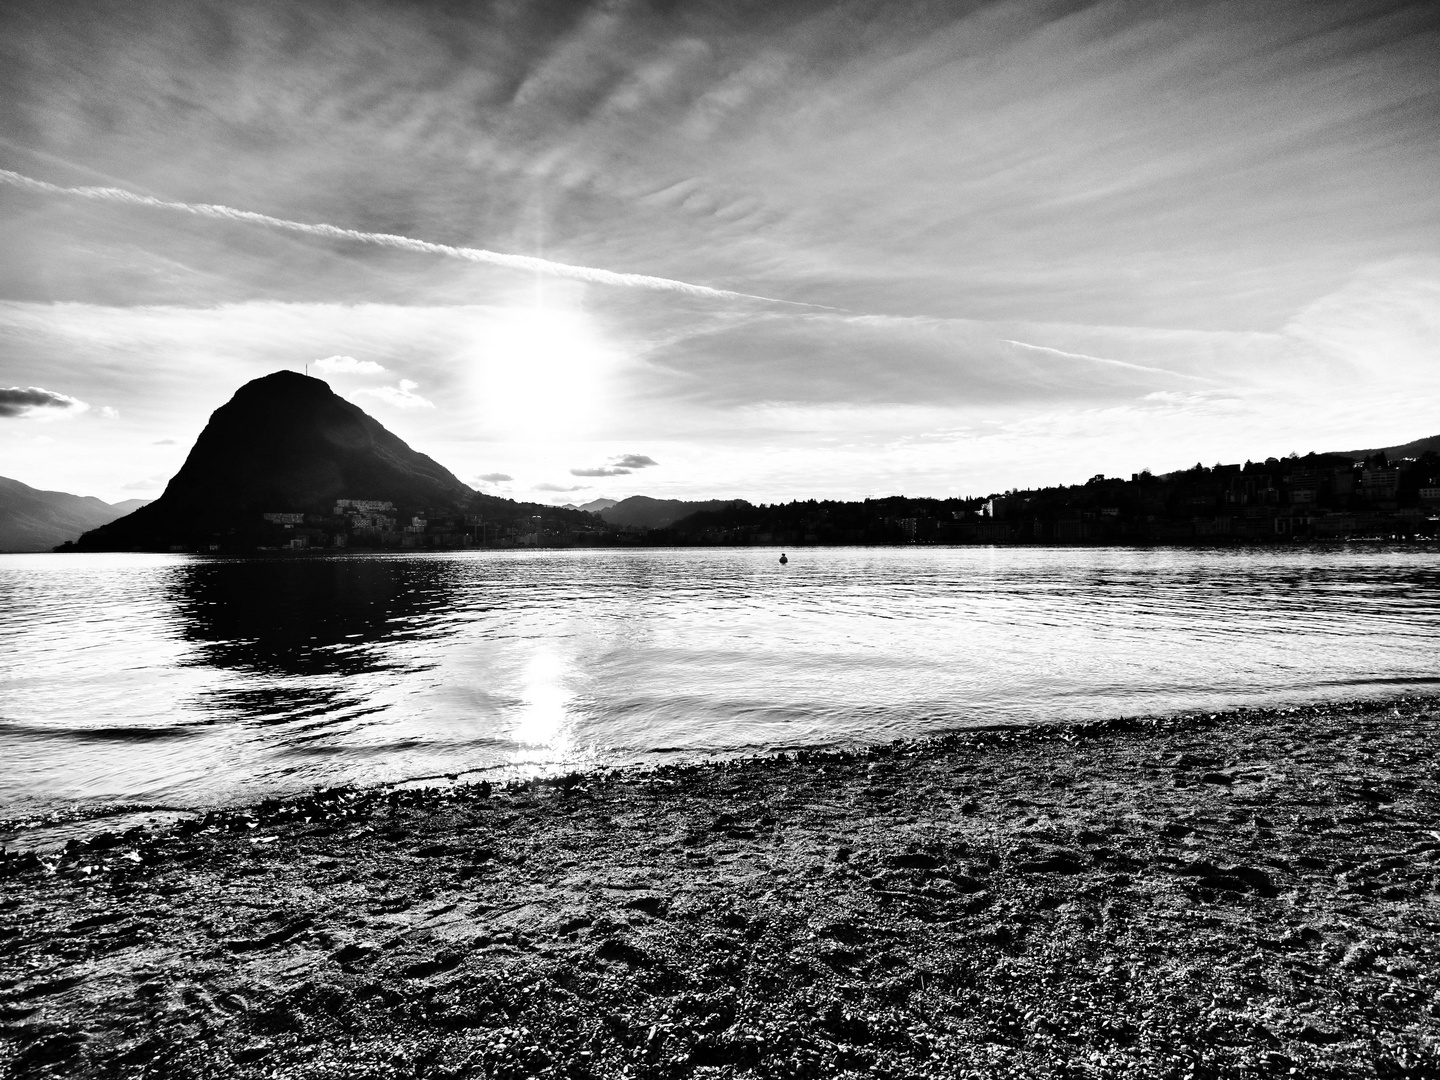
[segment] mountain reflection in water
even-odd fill
[[[386,644],[391,638],[419,638],[453,596],[453,566],[444,562],[377,558],[285,559],[243,562],[197,562],[181,567],[165,583],[184,639],[198,646],[184,664],[235,670],[253,676],[238,685],[215,686],[195,702],[201,710],[231,720],[272,724],[318,717],[355,717],[371,711],[358,678],[395,665]]]
[[[483,769],[531,771],[798,746],[824,746],[926,734],[981,723],[1019,723],[1378,694],[1437,683],[1440,558],[1428,547],[1216,550],[906,548],[793,550],[787,567],[768,549],[494,552],[218,560],[160,555],[0,556],[0,817],[69,802],[135,800],[198,805],[341,782],[374,782]]]

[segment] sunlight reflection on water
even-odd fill
[[[536,653],[525,667],[520,697],[521,705],[517,723],[511,734],[513,741],[523,748],[545,748],[553,756],[563,757],[568,733],[566,729],[570,713],[571,697],[565,686],[566,666],[554,653],[542,650]]]
[[[1440,558],[1429,548],[1206,550],[922,548],[796,549],[784,568],[770,549],[499,552],[223,560],[157,555],[0,556],[0,814],[76,800],[146,800],[199,805],[334,782],[369,782],[491,768],[564,769],[678,753],[686,756],[881,740],[994,722],[1017,723],[1384,693],[1437,682]]]

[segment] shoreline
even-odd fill
[[[404,556],[482,552],[526,552],[651,550],[816,551],[876,548],[961,549],[1005,548],[1009,549],[1242,550],[1325,549],[1364,545],[1407,547],[1418,545],[1440,546],[1440,533],[1395,532],[1324,535],[1232,536],[1196,537],[1181,540],[1159,539],[1102,540],[1029,540],[1019,539],[976,541],[899,540],[860,543],[770,542],[752,544],[658,541],[643,538],[600,543],[446,546],[418,547],[355,546],[293,549],[266,547],[241,547],[217,550],[158,548],[96,549],[59,546],[41,551],[0,551],[0,555],[186,555],[228,560],[343,557],[350,554]]]
[[[1137,725],[1149,731],[1168,726],[1207,725],[1242,718],[1251,721],[1282,717],[1299,709],[1375,711],[1403,703],[1440,712],[1440,691],[1415,690],[1416,680],[1405,689],[1360,698],[1342,698],[1275,704],[1239,705],[1087,719],[978,724],[876,743],[862,742],[823,746],[752,747],[687,757],[689,750],[658,750],[644,760],[572,767],[554,763],[528,775],[520,764],[499,764],[371,781],[316,784],[307,789],[279,790],[250,798],[222,799],[211,803],[179,804],[118,798],[35,808],[30,813],[0,818],[0,862],[31,850],[52,851],[65,846],[69,829],[82,841],[95,831],[87,827],[120,817],[134,824],[163,826],[211,814],[241,812],[263,805],[302,801],[320,794],[363,796],[410,788],[460,791],[485,783],[496,789],[552,784],[565,777],[595,780],[623,775],[638,778],[661,769],[690,769],[790,757],[848,757],[886,747],[919,747],[998,732],[1045,741],[1060,733],[1087,738]],[[44,833],[38,843],[27,840],[29,833]]]
[[[598,771],[494,786],[340,788],[193,815],[152,829],[101,833],[57,851],[0,856],[0,1032],[0,1066],[18,1076],[124,1076],[148,1062],[156,1076],[551,1076],[556,1077],[1011,1076],[1433,1076],[1440,1073],[1440,798],[1433,772],[1440,744],[1440,698],[1409,697],[1029,727],[1001,726],[869,747]]]

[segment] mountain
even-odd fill
[[[1339,455],[1359,461],[1383,451],[1388,459],[1417,458],[1427,451],[1440,454],[1440,435],[1437,435],[1390,447],[1339,452]]]
[[[598,498],[586,503],[579,505],[576,509],[592,513],[599,513],[616,505],[618,500]]]
[[[124,503],[108,504],[95,497],[83,497],[63,492],[34,489],[16,480],[0,477],[0,552],[30,552],[49,551],[63,542],[75,539],[88,530],[101,526],[144,504],[144,500],[128,500]]]
[[[470,505],[476,493],[430,457],[415,451],[361,409],[333,393],[326,382],[290,371],[280,371],[243,385],[230,401],[214,412],[178,473],[172,478],[160,498],[125,517],[85,534],[76,545],[78,550],[165,550],[173,546],[201,546],[211,543],[242,544],[262,527],[262,513],[329,514],[338,498],[390,501],[402,516],[425,509],[456,510]]]
[[[742,500],[715,500],[701,501],[663,500],[640,496],[632,496],[599,511],[599,516],[608,524],[633,528],[652,529],[663,528],[694,513],[719,510],[750,505]]]

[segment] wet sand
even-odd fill
[[[293,1077],[777,1077],[1440,1076],[1440,702],[1413,699],[965,734],[863,750],[587,775],[501,788],[341,790],[134,828],[0,859],[0,1072],[16,1076]]]

